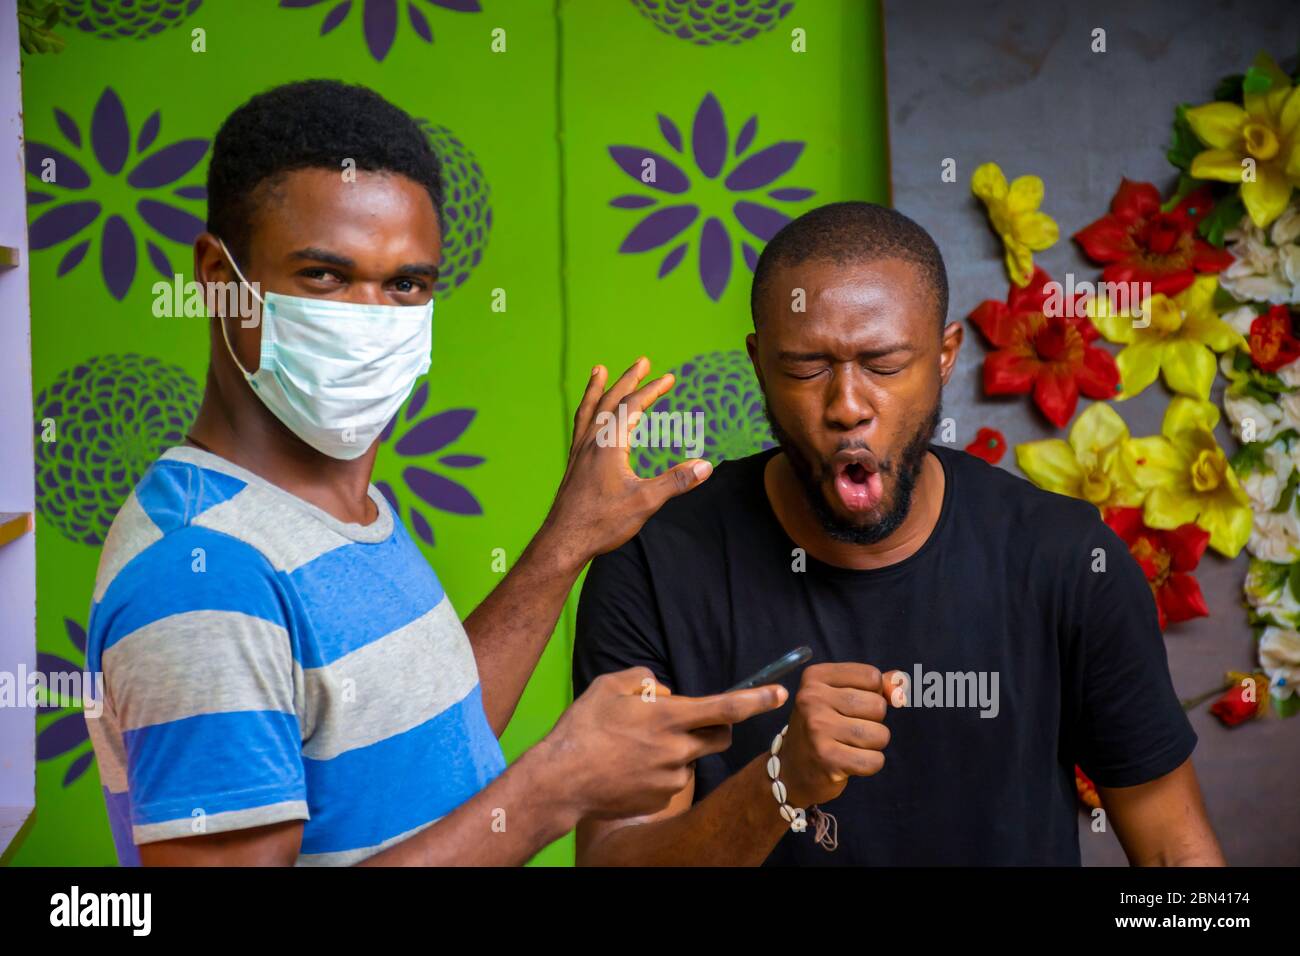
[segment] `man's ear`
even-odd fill
[[[955,367],[964,335],[964,325],[959,322],[951,322],[944,327],[941,345],[940,366],[942,384],[946,386]]]
[[[226,283],[236,279],[233,271],[217,237],[210,232],[203,232],[194,241],[194,277],[202,289],[207,289],[210,283]]]
[[[746,348],[755,374],[761,390],[765,392],[765,388],[762,371],[759,360],[757,333],[755,332],[746,335]]]

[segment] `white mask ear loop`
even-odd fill
[[[225,256],[241,283],[248,287],[261,306],[265,308],[265,302],[254,285],[246,280],[228,249],[222,238],[218,237],[218,241]],[[248,378],[251,374],[244,367],[234,352],[229,341],[226,326],[227,317],[223,316],[219,319],[221,327],[223,338],[230,356],[242,373]]]

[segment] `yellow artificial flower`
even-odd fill
[[[1152,528],[1170,530],[1192,521],[1210,534],[1210,547],[1230,558],[1235,557],[1248,540],[1252,526],[1252,514],[1248,498],[1226,456],[1212,434],[1220,416],[1219,409],[1209,402],[1178,396],[1171,401],[1164,418],[1161,435],[1129,440],[1123,451],[1137,484],[1146,490],[1143,520]]]
[[[1123,420],[1108,404],[1098,402],[1091,405],[1078,417],[1069,434],[1069,442],[1053,439],[1024,443],[1016,447],[1017,462],[1022,471],[1038,486],[1054,492],[1089,501],[1102,509],[1109,507],[1138,507],[1145,494],[1136,484],[1125,462],[1122,449],[1129,440],[1129,431]]]
[[[1087,313],[1096,328],[1108,341],[1125,345],[1116,358],[1123,390],[1116,398],[1123,400],[1139,394],[1161,374],[1171,391],[1207,400],[1218,368],[1215,354],[1246,343],[1242,335],[1220,318],[1213,306],[1217,276],[1197,276],[1189,287],[1174,297],[1157,294],[1142,302],[1140,318],[1133,317],[1126,311],[1115,310],[1105,296],[1095,296],[1088,302]]]
[[[1038,210],[1044,195],[1043,181],[1039,177],[1030,175],[1020,176],[1008,185],[1005,175],[996,164],[989,162],[975,169],[971,184],[972,192],[985,204],[991,224],[1003,241],[1006,266],[1011,279],[1020,288],[1027,287],[1034,270],[1031,252],[1044,250],[1055,244],[1059,237],[1059,229],[1055,221]]]
[[[1293,186],[1300,186],[1300,91],[1269,57],[1256,63],[1273,77],[1273,87],[1267,91],[1243,94],[1243,106],[1219,101],[1186,110],[1185,115],[1194,133],[1209,148],[1194,156],[1190,170],[1192,177],[1241,184],[1241,198],[1252,221],[1260,228],[1267,228],[1287,207]],[[1252,180],[1243,180],[1247,159],[1254,161],[1254,175]]]

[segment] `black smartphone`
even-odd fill
[[[808,646],[802,646],[789,652],[745,679],[727,689],[728,692],[771,684],[811,659],[812,651]]]

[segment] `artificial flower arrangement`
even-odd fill
[[[1207,548],[1229,559],[1246,549],[1251,558],[1243,594],[1257,642],[1258,669],[1226,672],[1223,685],[1183,703],[1188,709],[1216,697],[1210,711],[1227,727],[1273,712],[1284,717],[1300,712],[1300,496],[1300,107],[1300,84],[1263,53],[1244,74],[1222,80],[1211,103],[1177,107],[1168,158],[1179,174],[1176,188],[1164,199],[1155,185],[1122,179],[1105,215],[1072,235],[1086,256],[1102,268],[1100,281],[1066,297],[1031,257],[1056,243],[1060,228],[1040,207],[1045,196],[1041,178],[1023,175],[1009,183],[999,167],[986,162],[972,176],[972,192],[984,203],[992,229],[1002,240],[1011,287],[1005,301],[985,300],[969,317],[990,346],[983,367],[984,390],[989,395],[1027,394],[1052,426],[1063,429],[1074,416],[1080,395],[1093,400],[1075,420],[1067,436],[1015,446],[1016,464],[1036,485],[1094,503],[1146,573],[1161,627],[1210,614],[1193,572]],[[1159,436],[1134,437],[1114,406],[1152,387],[1158,378],[1171,395]],[[1214,438],[1221,411],[1208,400],[1219,372],[1226,378],[1222,410],[1240,447],[1230,456]],[[1001,433],[982,428],[967,450],[995,463],[1007,446]],[[1095,805],[1092,783],[1076,768],[1081,801]],[[1114,295],[1139,288],[1142,295]],[[1101,343],[1119,346],[1114,356]]]

